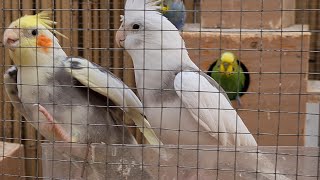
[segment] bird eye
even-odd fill
[[[39,30],[35,29],[33,30],[32,30],[31,34],[34,36],[38,35],[38,31]]]
[[[140,25],[138,24],[133,24],[132,28],[136,30],[140,28]]]

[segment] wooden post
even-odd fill
[[[7,103],[7,99],[6,97],[4,88],[3,83],[3,77],[1,77],[1,109],[0,107],[1,112],[2,128],[3,131],[1,135],[3,137],[4,141],[6,141],[10,142],[10,138],[12,138],[12,123],[10,120],[11,118],[9,113],[12,111],[9,106],[11,105]],[[5,49],[2,51],[4,59],[1,70],[0,71],[1,74],[5,74],[4,73],[6,69],[6,65],[10,64],[10,59],[7,51]],[[3,12],[4,20],[4,26],[7,27],[10,23],[12,18],[12,14],[11,11],[7,10],[6,10]],[[13,2],[5,1],[7,2],[3,2],[3,5],[4,9],[9,9],[10,9],[12,5],[11,3]]]
[[[72,8],[76,10],[74,10],[72,11],[71,26],[72,29],[71,30],[72,32],[70,38],[69,36],[71,43],[70,56],[78,56],[79,54],[79,37],[81,34],[79,30],[79,16],[80,14],[78,10],[76,9],[79,9],[79,5],[78,1],[72,0]]]
[[[5,141],[4,140],[5,135],[4,130],[5,121],[3,120],[4,108],[4,94],[3,81],[3,77],[1,77],[0,80],[1,80],[0,89],[1,89],[0,96],[1,100],[0,105],[0,115],[1,119],[0,124],[0,134],[1,140]],[[1,25],[4,27],[6,27],[6,19],[7,15],[5,9],[4,11],[6,1],[5,3],[4,1],[0,3],[0,8],[4,10],[1,11],[0,10]],[[6,52],[4,48],[1,48],[0,53],[0,54],[2,58],[2,62],[5,62],[6,56],[5,58],[5,54]],[[0,72],[1,74],[4,73],[5,69],[5,63],[2,63],[1,65]],[[2,35],[5,29],[1,31]]]
[[[100,27],[100,31],[99,38],[101,42],[100,46],[102,47],[101,51],[100,55],[101,55],[100,65],[104,67],[108,67],[109,68],[111,64],[111,58],[110,47],[111,42],[110,42],[112,38],[110,37],[112,33],[110,33],[110,22],[111,24],[110,18],[111,20],[110,13],[110,1],[108,0],[101,0],[100,3]]]
[[[92,59],[92,49],[91,51],[92,43],[92,25],[91,27],[92,21],[91,3],[92,2],[88,0],[83,2],[82,3],[82,12],[83,30],[83,39],[82,43],[83,43],[84,52],[83,57],[87,59]]]
[[[61,33],[68,37],[70,39],[66,39],[62,37],[57,37],[60,39],[61,45],[64,49],[64,50],[68,56],[71,52],[72,43],[70,37],[71,37],[73,32],[72,32],[71,28],[72,14],[70,1],[67,1],[61,0],[56,2],[60,2],[59,6],[60,6],[62,10],[59,13],[61,16],[59,20],[57,20],[59,25],[60,29],[57,30],[61,32]]]
[[[26,175],[29,176],[33,177],[37,177],[38,173],[38,163],[36,159],[37,159],[37,148],[33,148],[37,146],[37,132],[30,123],[26,122],[24,124],[24,138],[22,142],[25,144],[25,156],[26,158],[25,162],[26,168]],[[22,10],[22,15],[23,15],[30,14],[28,15],[34,14],[33,5],[34,1],[32,0],[24,0],[22,4],[21,2]]]
[[[10,117],[13,121],[13,126],[12,130],[13,140],[14,143],[21,143],[21,122],[20,115],[18,116],[16,116],[17,112],[13,110],[11,103],[9,102],[9,98],[6,97],[7,106],[11,106],[11,108],[7,110],[10,115]],[[12,8],[16,10],[12,11],[12,20],[18,19],[20,16],[19,7],[20,9],[20,4],[18,0],[14,0],[13,2],[12,0]],[[7,65],[11,65],[12,63],[10,59],[11,58],[6,58],[6,63]]]
[[[92,57],[91,61],[95,63],[99,64],[100,60],[100,44],[101,40],[99,36],[99,24],[100,20],[99,15],[100,17],[99,2],[96,0],[94,1],[92,1],[92,9],[89,11],[91,11],[92,27],[90,31],[91,31],[92,37],[91,35],[92,42],[91,47]]]
[[[186,22],[189,23],[193,23],[194,21],[194,11],[192,11],[194,8],[194,0],[185,0],[184,2],[187,13],[187,17]]]
[[[113,42],[115,40],[114,38],[116,33],[116,29],[118,29],[119,28],[121,23],[120,20],[120,15],[123,14],[119,9],[123,8],[123,4],[122,1],[114,0],[113,1],[113,22],[114,26],[112,28],[115,30],[112,32],[113,40],[112,38]],[[113,71],[118,77],[123,77],[122,71],[119,68],[123,67],[123,55],[121,51],[117,50],[116,49],[113,53],[113,62],[112,67],[115,68]],[[114,47],[117,48],[117,46],[114,42]]]
[[[319,75],[320,67],[320,55],[319,51],[320,47],[320,36],[319,32],[313,32],[311,38],[311,48],[310,50],[315,52],[310,52],[310,62],[309,69],[311,73],[308,78],[315,80],[319,80],[320,78],[320,73]],[[309,10],[304,11],[304,15],[309,17],[307,18],[309,21],[310,27],[310,29],[314,31],[318,31],[320,28],[320,21],[319,23],[320,14],[319,10],[320,6],[320,2],[317,0],[309,0],[308,3],[309,1],[308,7],[305,7],[309,9]],[[304,21],[307,22],[309,22],[308,21]]]

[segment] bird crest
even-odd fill
[[[17,27],[24,28],[38,27],[38,25],[42,25],[43,27],[47,29],[53,33],[57,34],[65,38],[67,38],[66,36],[59,32],[55,30],[54,30],[53,26],[57,23],[55,21],[51,20],[52,12],[53,11],[47,10],[34,15],[26,15],[15,21],[15,24],[17,24]]]

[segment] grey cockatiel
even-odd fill
[[[58,140],[66,140],[66,133],[70,141],[82,143],[130,144],[136,144],[134,137],[128,132],[127,128],[123,126],[123,118],[120,113],[124,111],[125,115],[133,119],[136,125],[140,127],[147,139],[152,144],[161,144],[151,129],[147,128],[149,125],[142,113],[142,104],[132,91],[119,79],[115,77],[112,73],[82,58],[69,58],[62,49],[57,39],[51,32],[62,35],[51,28],[53,23],[50,19],[50,14],[46,12],[42,12],[36,15],[25,16],[11,23],[9,27],[4,33],[4,43],[9,50],[10,56],[16,66],[16,70],[13,68],[8,71],[13,75],[16,71],[16,76],[17,86],[11,85],[7,86],[9,95],[12,99],[23,103],[19,107],[22,113],[35,127],[39,129],[40,133],[50,140],[53,140],[53,131],[58,130],[58,134],[62,133],[64,138],[58,138]],[[49,130],[41,126],[49,123],[57,123]],[[6,80],[14,82],[14,78],[9,72],[6,76]],[[52,116],[52,122],[48,121],[48,117],[45,112],[49,112]],[[17,92],[18,97],[10,93],[15,91]]]
[[[142,175],[148,179],[151,179],[149,170],[141,170],[140,166],[137,162],[133,164],[128,160],[134,162],[135,158],[141,159],[141,155],[137,153],[139,149],[132,151],[125,149],[121,150],[121,143],[118,146],[116,155],[109,152],[115,149],[114,145],[102,150],[104,152],[97,152],[91,149],[91,146],[96,146],[100,144],[86,144],[85,146],[90,147],[86,151],[81,144],[79,148],[77,144],[64,147],[62,142],[79,142],[78,139],[81,134],[81,130],[79,134],[75,133],[71,136],[68,130],[64,128],[52,117],[42,105],[35,104],[33,107],[36,112],[39,108],[39,114],[43,119],[48,121],[37,124],[30,116],[31,112],[24,108],[24,104],[20,101],[17,85],[17,68],[14,66],[7,70],[4,76],[4,83],[6,91],[13,105],[25,118],[28,122],[32,122],[33,124],[47,139],[52,140],[54,134],[54,141],[62,143],[60,144],[53,143],[53,149],[46,148],[42,149],[46,155],[43,160],[47,162],[44,164],[51,164],[55,166],[57,175],[53,175],[54,177],[67,178],[70,176],[72,178],[82,179],[83,177],[84,168],[88,179],[102,180],[108,178],[117,178],[122,179],[126,178],[135,179],[141,179],[138,175]],[[66,168],[65,166],[57,165],[50,160],[48,163],[46,158],[52,159],[53,157],[57,160],[62,160],[71,161],[71,167],[69,163]],[[80,66],[77,62],[86,61],[82,59],[74,59],[73,64],[75,71],[81,72]],[[63,176],[63,173],[58,171],[64,168],[70,169],[70,172]],[[102,162],[107,159],[111,164],[103,166]],[[102,160],[92,163],[93,159],[98,158]],[[130,136],[125,131],[122,137]],[[127,140],[125,142],[134,143],[136,142],[133,138],[131,142]],[[80,164],[81,161],[89,161],[89,163]],[[122,160],[124,164],[116,164],[113,162],[121,162]],[[130,173],[127,173],[126,168],[130,167]],[[113,136],[120,135],[115,130],[116,134],[110,135]],[[104,170],[108,167],[108,173]],[[55,156],[49,155],[54,152]],[[115,117],[118,115],[114,113]],[[87,156],[84,154],[88,153]]]
[[[141,130],[149,143],[157,145],[161,144],[151,129],[142,112],[142,104],[133,92],[119,79],[110,72],[85,59],[68,57],[62,49],[53,33],[63,35],[49,27],[53,24],[47,12],[42,12],[36,15],[25,16],[13,22],[4,33],[4,44],[9,50],[10,56],[16,66],[9,69],[4,76],[6,90],[13,104],[30,123],[44,136],[51,141],[82,143],[90,147],[90,143],[117,144],[137,144],[136,140],[123,123],[124,118],[131,118]],[[139,165],[133,165],[130,161],[131,173],[122,173],[122,164],[109,167],[115,171],[106,175],[103,170],[99,172],[93,167],[88,179],[105,179],[106,177],[129,178],[134,179],[139,174],[149,178],[149,171],[141,169]],[[141,158],[141,154],[128,150],[122,150],[120,146],[114,158],[124,163],[128,160]],[[58,150],[62,156],[68,160],[79,161],[76,145],[71,147],[72,151],[71,157]],[[71,163],[80,169],[77,175],[82,177],[82,166],[79,167],[79,163]],[[92,151],[88,147],[87,158]],[[87,161],[83,156],[80,160]]]
[[[199,144],[214,145],[212,144],[247,146],[256,146],[257,144],[255,140],[237,113],[231,105],[229,100],[222,88],[210,77],[205,74],[193,63],[188,54],[183,40],[174,25],[159,13],[155,11],[156,7],[157,1],[148,1],[145,5],[145,1],[133,0],[127,0],[125,10],[125,15],[122,20],[123,22],[117,33],[117,40],[118,44],[126,49],[132,58],[135,70],[135,79],[139,94],[145,108],[145,113],[152,126],[156,128],[161,128],[161,134],[158,130],[160,137],[165,144]],[[142,11],[145,7],[152,11]]]

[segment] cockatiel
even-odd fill
[[[257,146],[256,141],[232,106],[226,94],[219,84],[209,76],[202,72],[191,60],[186,49],[184,41],[176,27],[165,18],[157,11],[161,8],[156,5],[157,1],[151,0],[146,2],[137,0],[127,0],[125,7],[125,14],[122,18],[122,23],[116,35],[116,41],[121,47],[125,48],[132,58],[135,70],[135,79],[139,95],[144,105],[146,115],[149,120],[151,125],[156,128],[161,140],[164,144],[185,145],[210,145],[237,146]],[[274,172],[273,164],[266,160],[263,167],[259,167],[265,172]],[[274,179],[274,174],[260,174],[267,179]],[[289,180],[288,178],[282,175],[277,175],[277,179]],[[252,164],[252,170],[257,169],[256,164]],[[191,179],[198,179],[196,174],[195,177],[188,177]],[[256,153],[252,153],[254,158]]]
[[[162,7],[161,11],[164,16],[167,17],[170,22],[180,31],[183,29],[186,19],[186,11],[183,0],[162,0]]]
[[[145,107],[145,113],[150,122],[153,127],[161,130],[156,131],[161,137],[162,142],[166,144],[197,145],[214,145],[219,144],[223,145],[252,146],[257,146],[256,142],[244,123],[232,106],[226,94],[216,81],[201,71],[191,60],[186,49],[185,44],[175,26],[159,13],[155,11],[157,2],[152,0],[145,3],[145,1],[127,0],[125,7],[125,14],[122,20],[122,24],[117,33],[116,39],[119,45],[125,48],[132,58],[135,70],[135,79],[139,95]],[[145,7],[148,9],[144,12]]]
[[[16,75],[17,85],[12,84],[6,86],[10,99],[23,103],[18,108],[41,134],[50,140],[56,140],[53,135],[58,133],[58,140],[86,143],[127,144],[136,144],[134,137],[130,134],[125,126],[123,126],[123,117],[120,115],[123,110],[126,116],[132,118],[138,127],[140,127],[146,138],[152,144],[162,144],[151,129],[142,112],[142,105],[140,101],[130,89],[119,79],[115,77],[112,73],[85,59],[68,57],[62,49],[53,33],[64,36],[62,34],[52,29],[51,25],[56,23],[50,20],[50,11],[45,11],[35,15],[27,15],[11,23],[4,33],[4,45],[8,47],[10,56],[16,66],[16,70],[12,67],[5,76],[6,81],[14,83]],[[55,123],[48,129],[41,125],[49,123]]]
[[[246,88],[248,84],[249,77],[245,75],[240,63],[236,57],[232,52],[224,52],[221,56],[216,62],[212,69],[211,77],[218,82],[221,86],[226,92],[230,100],[237,100],[239,106],[241,106],[241,102],[240,97],[243,93],[242,92],[246,91]]]

